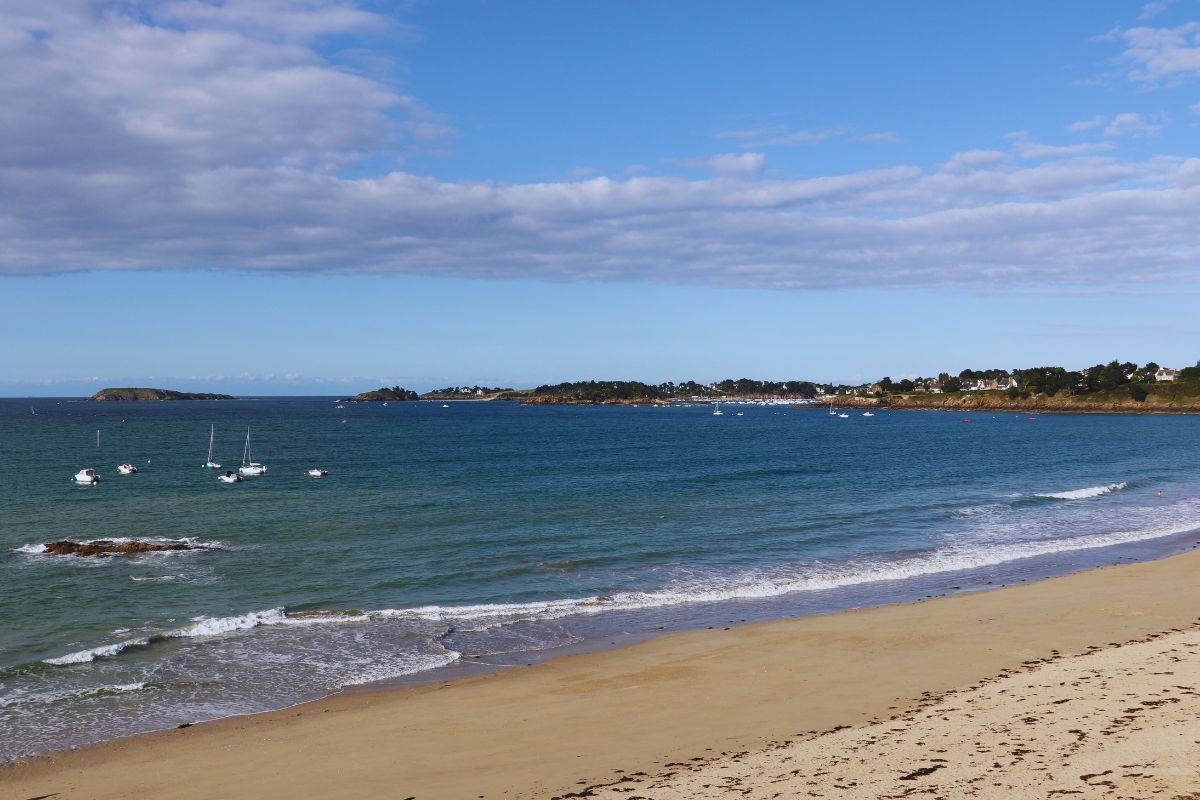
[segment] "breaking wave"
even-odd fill
[[[537,601],[450,606],[431,605],[396,609],[360,610],[308,610],[289,613],[281,607],[232,616],[195,618],[190,625],[166,632],[87,649],[44,661],[50,665],[65,666],[116,656],[130,649],[172,639],[218,637],[263,626],[300,626],[362,624],[390,620],[406,620],[443,626],[442,633],[483,630],[524,622],[685,605],[771,598],[798,592],[819,591],[886,581],[899,581],[937,574],[991,566],[1038,556],[1119,545],[1186,533],[1197,528],[1197,520],[1189,519],[1172,525],[1067,538],[996,545],[945,546],[906,558],[865,560],[844,564],[809,564],[680,580],[660,589],[640,591],[628,590],[598,596]],[[421,670],[441,666],[441,653]],[[458,654],[448,650],[443,656],[453,661]]]
[[[1127,482],[1116,483],[1060,492],[1048,493],[1034,493],[1036,497],[1051,499],[1073,500],[1093,498],[1116,492],[1127,488]]]

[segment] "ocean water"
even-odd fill
[[[730,404],[719,418],[708,407],[529,407],[511,403],[390,403],[336,407],[332,398],[268,398],[218,402],[124,403],[0,399],[0,761],[155,729],[285,706],[354,687],[514,668],[561,652],[683,628],[780,617],[987,587],[1130,558],[1149,558],[1192,547],[1200,524],[1200,419],[1189,416],[1028,415],[895,412],[832,418],[825,410]],[[39,553],[46,542],[120,537],[209,544],[211,551],[93,559]],[[216,428],[216,460],[236,468],[247,425],[252,429],[254,458],[268,465],[269,474],[227,487],[203,468],[211,424]],[[77,487],[70,478],[82,466],[100,471],[101,484]],[[118,477],[114,466],[127,460],[141,468],[137,475]],[[318,480],[303,473],[316,465],[331,472]]]

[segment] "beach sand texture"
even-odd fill
[[[894,606],[666,636],[627,648],[574,656],[470,680],[413,689],[343,695],[292,709],[147,735],[0,768],[0,798],[261,798],[328,797],[441,799],[587,797],[800,797],[967,796],[968,787],[982,797],[1059,797],[1048,791],[1083,792],[1062,797],[1173,797],[1200,790],[1194,769],[1200,732],[1185,718],[1200,716],[1196,696],[1179,686],[1200,688],[1200,636],[1193,627],[1200,615],[1200,554],[1193,552],[1160,561],[1117,566],[1008,588]],[[730,779],[768,781],[781,774],[797,783],[732,793],[725,790]],[[678,785],[650,788],[667,771]],[[1153,780],[1171,787],[1152,795]]]
[[[1200,630],[1154,635],[1151,639],[1065,659],[1054,657],[962,690],[949,692],[919,710],[861,728],[842,730],[756,752],[726,753],[706,763],[677,762],[657,776],[635,775],[593,790],[587,797],[666,800],[741,798],[817,797],[846,800],[854,798],[1103,798],[1200,797],[1200,733]]]

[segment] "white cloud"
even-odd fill
[[[1135,80],[1149,84],[1177,84],[1200,76],[1200,22],[1192,22],[1173,28],[1138,27],[1114,32],[1126,45],[1121,57],[1132,65],[1130,77]]]
[[[1107,153],[1112,143],[1043,145],[1017,133],[1007,150],[965,150],[932,170],[906,164],[806,178],[764,177],[765,155],[751,149],[756,138],[866,137],[850,126],[817,133],[787,130],[727,132],[743,149],[702,159],[714,176],[702,179],[634,174],[622,180],[601,177],[537,183],[438,180],[405,172],[401,160],[411,148],[437,149],[451,133],[444,121],[389,83],[330,62],[316,42],[352,30],[388,30],[391,21],[346,4],[295,0],[120,4],[98,8],[82,0],[7,0],[0,31],[0,275],[43,274],[76,270],[213,269],[300,272],[357,272],[465,277],[648,281],[785,288],[847,286],[1114,284],[1160,278],[1195,281],[1200,249],[1194,222],[1200,212],[1200,160],[1163,157],[1127,162]],[[396,158],[397,165],[374,177],[348,177],[345,168],[364,159]],[[1117,116],[1103,124],[1129,134],[1154,123]]]
[[[876,132],[858,133],[856,126],[845,124],[819,130],[795,130],[783,125],[779,125],[756,128],[720,131],[713,138],[741,140],[740,146],[747,148],[759,148],[794,145],[812,145],[834,139],[842,139],[872,143],[893,143],[899,140],[899,134],[895,132]]]
[[[1144,21],[1149,20],[1159,15],[1169,8],[1174,0],[1153,0],[1144,4],[1141,9],[1139,14],[1138,19]]]
[[[1151,122],[1138,113],[1130,112],[1116,114],[1112,118],[1102,115],[1097,115],[1089,119],[1072,123],[1066,126],[1066,130],[1073,132],[1081,132],[1099,129],[1106,136],[1112,137],[1133,136],[1152,136],[1158,133],[1164,126],[1164,122]],[[1075,145],[1074,148],[1093,147],[1096,145]],[[1165,120],[1167,116],[1161,115],[1160,119]]]
[[[1070,132],[1080,132],[1095,129],[1105,125],[1107,118],[1101,115],[1096,115],[1089,119],[1075,122],[1066,126],[1066,130]]]
[[[955,153],[950,160],[941,165],[940,169],[944,172],[957,173],[964,173],[974,171],[982,167],[992,167],[1009,159],[1009,155],[1005,152],[993,150],[977,150],[979,149]]]
[[[727,153],[714,156],[706,161],[707,165],[717,176],[736,177],[749,177],[758,176],[762,171],[765,164],[765,156],[760,153]]]
[[[1122,113],[1114,116],[1105,126],[1104,131],[1105,135],[1114,137],[1127,136],[1150,136],[1159,132],[1163,126],[1149,122],[1138,113]]]

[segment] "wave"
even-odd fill
[[[1051,499],[1073,500],[1093,498],[1116,492],[1127,488],[1127,482],[1116,483],[1060,492],[1046,493],[1034,493],[1035,497]]]
[[[44,663],[57,666],[66,666],[78,664],[89,663],[99,658],[116,656],[128,649],[136,647],[144,647],[151,644],[151,637],[141,637],[79,651],[59,657],[44,659]]]
[[[43,661],[54,666],[69,666],[120,655],[129,649],[177,638],[215,638],[263,626],[299,626],[361,624],[393,620],[411,620],[443,626],[433,637],[453,632],[481,631],[522,622],[697,604],[766,599],[801,592],[821,591],[889,581],[899,581],[939,574],[993,566],[1032,557],[1126,544],[1186,533],[1197,529],[1197,520],[1193,519],[1167,526],[1002,545],[944,546],[918,555],[892,560],[867,560],[839,565],[816,563],[759,571],[748,571],[722,577],[709,574],[695,579],[677,581],[658,590],[629,590],[589,597],[453,606],[430,605],[406,608],[367,610],[306,610],[289,613],[282,607],[223,617],[196,617],[190,625],[170,631],[80,651]],[[443,657],[453,660],[459,656],[449,649]]]

